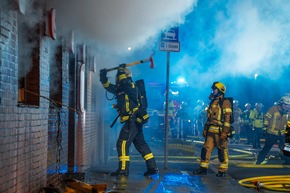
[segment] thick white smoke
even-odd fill
[[[147,42],[149,38],[153,37],[160,33],[160,31],[171,25],[183,23],[185,17],[193,8],[197,0],[185,0],[181,1],[177,0],[156,0],[101,0],[49,0],[47,3],[47,9],[55,8],[57,13],[57,31],[62,34],[69,30],[74,29],[78,31],[80,35],[84,36],[82,41],[86,41],[95,43],[95,46],[121,54],[129,51],[126,48],[131,47],[137,49],[149,44],[153,44],[155,42]]]
[[[256,73],[273,80],[279,79],[285,69],[289,67],[290,63],[290,11],[290,1],[281,0],[269,1],[252,0],[234,1],[225,0],[223,1],[211,1],[210,5],[200,1],[194,10],[195,14],[189,18],[197,21],[200,26],[205,25],[205,21],[209,22],[208,29],[200,30],[197,25],[193,27],[194,35],[202,38],[201,40],[193,39],[193,43],[198,47],[197,52],[188,52],[184,54],[183,58],[179,60],[177,68],[185,74],[191,73],[191,77],[198,77],[199,82],[219,80],[229,76],[236,77],[234,76],[254,77]],[[212,19],[204,19],[200,21],[195,18],[204,16],[205,11],[209,12],[208,16]],[[182,29],[186,29],[188,27],[183,25]],[[191,79],[191,82],[196,82],[196,79]],[[192,69],[187,67],[192,65]],[[183,47],[183,41],[180,46]],[[203,58],[210,58],[206,60]]]

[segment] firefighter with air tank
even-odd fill
[[[226,88],[224,84],[220,82],[214,82],[212,86],[212,92],[209,97],[211,101],[207,113],[207,120],[204,126],[203,135],[205,137],[205,141],[202,148],[201,153],[201,160],[199,168],[192,173],[195,174],[207,174],[207,170],[209,165],[211,154],[215,147],[218,149],[218,158],[220,162],[218,172],[216,175],[218,177],[225,177],[228,169],[228,163],[229,159],[228,150],[228,134],[230,133],[231,123],[232,105],[229,99],[225,97]]]
[[[138,94],[137,81],[133,83],[131,71],[127,67],[126,69],[126,64],[119,65],[115,79],[115,84],[113,84],[108,80],[107,75],[107,70],[105,69],[100,70],[100,81],[105,89],[109,92],[115,95],[115,97],[117,100],[117,110],[120,117],[120,121],[123,125],[120,131],[118,139],[116,145],[118,156],[119,163],[116,171],[111,173],[111,176],[116,176],[117,178],[129,176],[129,168],[130,160],[129,149],[131,144],[133,143],[138,152],[141,154],[144,159],[146,164],[147,170],[144,174],[144,176],[153,176],[159,173],[155,159],[151,150],[145,140],[142,128],[143,124],[147,121],[149,117],[145,109],[142,109],[140,104],[142,101]]]

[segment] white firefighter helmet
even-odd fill
[[[234,104],[238,105],[239,103],[239,101],[237,100],[233,100],[233,104]]]
[[[255,107],[260,107],[261,109],[264,105],[261,103],[255,103]]]
[[[283,96],[278,102],[281,106],[283,104],[290,105],[290,97],[288,96]]]

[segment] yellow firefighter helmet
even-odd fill
[[[224,84],[220,82],[214,82],[212,86],[212,89],[217,88],[221,93],[225,94],[226,90],[226,88]]]

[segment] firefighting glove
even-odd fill
[[[101,69],[100,72],[100,82],[103,84],[105,84],[107,81],[108,80],[107,75],[107,69]]]

